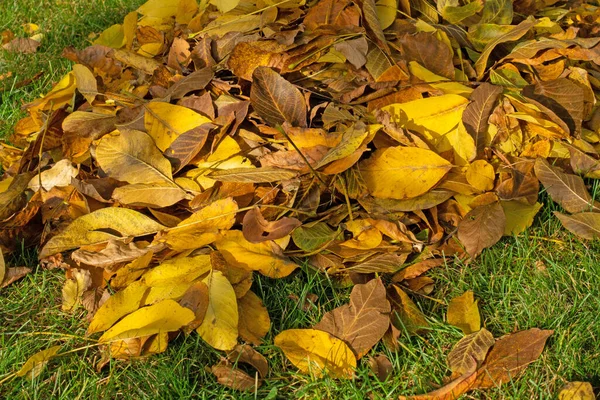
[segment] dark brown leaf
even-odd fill
[[[276,221],[267,221],[263,216],[258,207],[246,212],[242,223],[243,227],[242,231],[247,241],[254,243],[258,243],[266,241],[279,239],[288,235],[296,228],[302,224],[297,218],[284,217]]]
[[[173,172],[176,173],[186,166],[201,150],[205,143],[210,131],[216,127],[214,124],[206,123],[183,133],[174,140],[170,147],[165,150],[164,155],[174,160],[175,167]]]

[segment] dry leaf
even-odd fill
[[[390,322],[389,315],[391,308],[386,296],[386,291],[381,279],[374,279],[365,284],[355,285],[350,296],[350,304],[339,307],[325,314],[323,318],[314,328],[328,332],[336,337],[345,341],[352,349],[358,359],[365,355],[383,336],[387,330]]]
[[[486,358],[484,364],[477,370],[477,378],[474,383],[474,388],[485,388],[496,387],[518,377],[521,372],[531,363],[537,359],[541,353],[545,345],[547,338],[554,332],[551,330],[542,330],[534,328],[527,330],[511,334],[497,340]]]

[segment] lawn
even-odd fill
[[[566,232],[552,214],[558,207],[544,197],[544,207],[527,233],[503,240],[469,264],[455,261],[428,274],[437,282],[431,295],[417,298],[417,303],[431,323],[431,330],[422,336],[401,335],[401,350],[392,353],[380,343],[371,354],[385,353],[394,365],[393,375],[383,383],[369,375],[369,366],[362,360],[353,380],[318,379],[299,374],[272,343],[274,335],[286,329],[309,326],[319,321],[324,313],[347,302],[350,289],[338,289],[323,276],[307,268],[279,281],[257,276],[252,289],[264,300],[273,322],[264,345],[257,348],[270,362],[270,376],[256,394],[236,392],[219,385],[209,369],[223,354],[209,347],[195,334],[172,341],[165,353],[134,362],[113,361],[100,371],[94,369],[99,356],[93,341],[84,336],[87,325],[84,311],[65,313],[60,309],[64,272],[59,270],[38,270],[0,292],[0,399],[94,399],[98,398],[205,399],[274,399],[279,398],[334,399],[389,398],[429,391],[441,385],[448,371],[444,358],[462,333],[444,321],[448,300],[471,289],[479,300],[483,324],[496,336],[534,327],[555,330],[540,359],[531,365],[520,379],[496,389],[472,392],[464,398],[519,399],[553,399],[567,381],[589,381],[596,387],[600,386],[600,322],[597,315],[600,305],[600,242],[584,242]],[[83,49],[90,41],[90,35],[122,20],[124,15],[138,6],[143,0],[42,0],[3,0],[0,4],[0,32],[8,28],[18,36],[22,35],[24,22],[37,23],[44,36],[38,53],[20,56],[0,51],[0,75],[11,72],[12,76],[0,80],[0,137],[7,135],[22,114],[21,106],[49,90],[52,83],[69,70],[71,63],[59,57],[63,48],[70,45]],[[36,379],[4,379],[37,351],[60,344],[63,352],[80,349],[50,362],[47,369]],[[26,249],[6,261],[13,266],[27,265],[36,268],[36,253]],[[18,87],[18,83],[39,73],[44,73],[29,85]],[[600,184],[589,181],[593,193],[600,196]]]

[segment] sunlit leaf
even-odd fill
[[[275,337],[274,344],[282,350],[286,356],[301,372],[313,374],[318,377],[324,374],[338,378],[345,378],[349,379],[353,377],[356,366],[356,359],[352,351],[342,340],[338,339],[326,332],[314,329],[291,329],[282,332]]]

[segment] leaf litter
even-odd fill
[[[583,2],[475,1],[464,4],[452,1],[325,0],[307,5],[305,1],[219,0],[198,3],[194,0],[149,1],[103,32],[85,49],[66,48],[63,55],[76,64],[46,95],[25,106],[28,114],[0,146],[3,175],[0,184],[0,248],[5,255],[17,250],[15,242],[40,247],[41,264],[67,268],[62,310],[88,309],[89,334],[101,333],[102,367],[112,358],[131,358],[163,352],[177,331],[196,332],[212,347],[229,353],[211,369],[220,383],[241,390],[251,390],[268,375],[268,362],[251,345],[263,344],[271,328],[269,311],[252,289],[253,273],[284,279],[305,263],[337,282],[353,285],[350,303],[329,312],[315,326],[279,332],[273,342],[301,372],[352,379],[358,361],[381,340],[393,349],[401,330],[426,336],[429,324],[414,299],[414,294],[430,294],[435,282],[424,274],[454,257],[469,261],[504,237],[525,232],[541,207],[537,197],[541,186],[565,211],[555,213],[567,230],[589,241],[600,237],[600,206],[588,190],[588,180],[600,178],[600,107],[596,104],[600,83],[600,36],[594,21],[599,7]],[[533,328],[496,339],[484,328],[472,291],[449,303],[448,322],[465,333],[447,357],[452,375],[445,387],[412,399],[453,399],[472,389],[494,387],[515,378],[540,355],[552,331]],[[391,372],[390,361],[381,354],[366,358],[375,375],[384,381]],[[0,275],[3,287],[24,275],[0,263]],[[27,52],[22,41],[3,31],[4,49]],[[57,355],[54,347],[28,363],[17,375],[24,375],[39,363]],[[238,361],[256,368],[253,376],[237,366]]]

